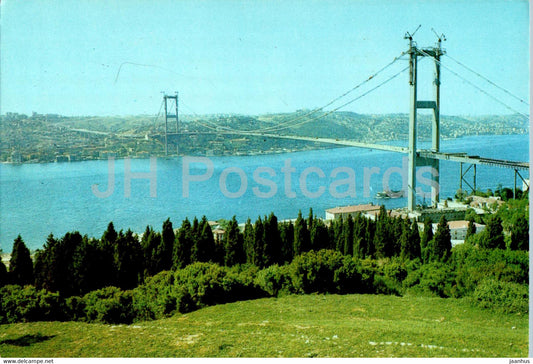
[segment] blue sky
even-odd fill
[[[431,46],[437,41],[431,27],[447,37],[444,47],[448,54],[525,100],[529,100],[529,3],[521,0],[419,1],[378,0],[370,1],[233,1],[229,0],[207,1],[90,0],[70,1],[3,0],[1,4],[0,72],[0,112],[55,113],[67,115],[102,115],[157,114],[161,103],[161,91],[180,92],[181,112],[187,114],[227,113],[256,114],[271,112],[286,112],[321,106],[367,78],[408,48],[403,34],[422,25],[414,37],[420,46]],[[442,114],[501,114],[512,112],[470,86],[447,70],[442,69]],[[343,110],[364,113],[408,112],[407,72]],[[517,111],[529,113],[528,107],[494,88],[445,57],[442,63],[496,96]],[[431,98],[431,63],[424,59],[420,66],[420,98]],[[390,67],[381,78],[349,96],[355,97],[407,66],[407,60],[402,60]]]

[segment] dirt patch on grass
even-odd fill
[[[176,344],[178,346],[186,346],[195,344],[203,334],[201,333],[197,333],[199,334],[193,334],[181,337],[177,339]]]

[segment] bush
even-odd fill
[[[38,290],[32,286],[23,287],[16,285],[8,285],[0,288],[0,323],[28,322],[33,321],[44,321],[63,320],[68,319],[64,312],[64,301],[57,293],[53,293],[42,290]]]
[[[409,272],[406,278],[403,282],[403,287],[411,290],[417,293],[424,293],[434,295],[441,297],[448,297],[455,296],[454,273],[448,264],[437,262],[420,265],[415,263],[410,267]]]
[[[350,256],[343,256],[342,264],[334,273],[333,283],[337,293],[367,293],[371,291],[372,281],[363,279],[363,269],[359,260]]]
[[[258,286],[267,293],[272,296],[277,296],[285,294],[294,293],[294,288],[292,284],[289,267],[288,265],[280,266],[275,264],[258,272],[255,281],[256,285]]]
[[[83,298],[84,309],[87,320],[91,322],[95,321],[100,322],[116,324],[120,323],[129,324],[135,320],[136,316],[133,304],[133,295],[132,291],[122,291],[118,288],[114,287],[106,287],[86,294]]]
[[[398,260],[387,258],[384,259],[376,260],[367,259],[361,262],[362,264],[362,281],[365,282],[366,290],[360,293],[390,294],[395,295],[401,295],[401,279],[407,275],[404,265]]]
[[[65,300],[65,312],[69,319],[75,321],[86,321],[87,319],[85,311],[85,306],[86,308],[85,302],[82,297],[76,296],[71,296]]]
[[[220,266],[213,263],[194,263],[181,270],[176,271],[174,275],[174,292],[177,299],[178,307],[180,312],[188,312],[192,310],[206,306],[211,305],[261,297],[265,294],[254,286],[253,277],[248,273]]]
[[[429,264],[423,265],[420,270],[420,282],[418,287],[425,291],[430,292],[440,297],[451,297],[453,293],[452,287],[454,282],[454,276],[448,265],[436,262]]]
[[[291,285],[286,284],[287,279],[285,276],[285,290],[290,292],[299,293],[338,293],[342,294],[349,293],[367,293],[371,291],[374,274],[370,271],[365,271],[360,260],[351,256],[344,256],[339,251],[325,250],[316,251],[311,251],[296,257],[288,267]]]
[[[522,285],[511,282],[503,282],[490,278],[482,281],[475,290],[472,296],[474,304],[480,307],[492,309],[507,313],[528,313],[529,306],[528,301],[528,285]]]
[[[480,249],[470,244],[467,243],[456,246],[453,250],[452,254],[451,267],[456,273],[457,296],[461,297],[471,295],[482,280],[490,278],[504,282],[511,282],[519,284],[528,284],[529,260],[528,252],[522,251],[515,251],[496,249],[492,250]]]
[[[343,255],[339,252],[330,250],[321,250],[317,252],[313,251],[306,252],[300,255],[295,258],[290,265],[290,272],[292,284],[296,293],[309,293],[316,292],[320,293],[335,292],[333,284],[334,278],[334,272],[342,266]]]
[[[174,279],[173,273],[169,271],[162,271],[154,276],[147,278],[144,283],[133,290],[133,306],[136,313],[137,320],[149,320],[162,318],[172,315],[177,310],[177,297],[173,289]]]

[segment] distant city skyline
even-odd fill
[[[445,115],[467,115],[520,113],[529,114],[529,35],[529,2],[524,0],[452,1],[384,1],[219,1],[153,1],[53,0],[48,2],[4,0],[0,6],[0,113],[10,112],[73,115],[156,115],[161,107],[162,91],[180,94],[180,114],[257,114],[284,112],[321,107],[369,77],[409,48],[404,35],[422,25],[414,37],[419,46],[433,46],[437,39],[432,29],[446,37],[443,47],[450,57],[443,57],[441,111]],[[408,113],[408,72],[404,72],[387,84],[341,110],[367,114]],[[324,110],[330,110],[369,90],[406,67],[407,59],[397,62],[373,80]],[[420,99],[432,98],[432,64],[429,59],[420,62]],[[454,58],[524,101],[523,102],[496,88],[455,62]],[[507,105],[503,106],[454,74],[458,73]]]

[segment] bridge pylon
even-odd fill
[[[433,109],[432,134],[432,152],[440,152],[440,58],[444,53],[441,47],[442,40],[445,40],[444,36],[439,36],[436,47],[422,48],[418,47],[411,34],[406,33],[405,38],[409,40],[409,78],[410,97],[408,159],[408,188],[407,192],[408,202],[408,210],[413,211],[416,207],[416,166],[428,166],[432,167],[431,203],[436,206],[439,200],[439,159],[419,158],[417,151],[417,113],[418,109]],[[430,57],[434,59],[435,66],[434,77],[434,82],[435,99],[428,101],[417,100],[417,65],[418,57]]]
[[[175,134],[177,135],[177,144],[176,151],[179,155],[179,133],[180,129],[179,127],[178,104],[178,92],[175,92],[175,95],[168,95],[164,94],[163,98],[164,100],[165,122],[165,155],[168,155],[168,136],[169,132],[168,127],[169,119],[176,119],[176,130]],[[174,105],[174,114],[171,112]]]

